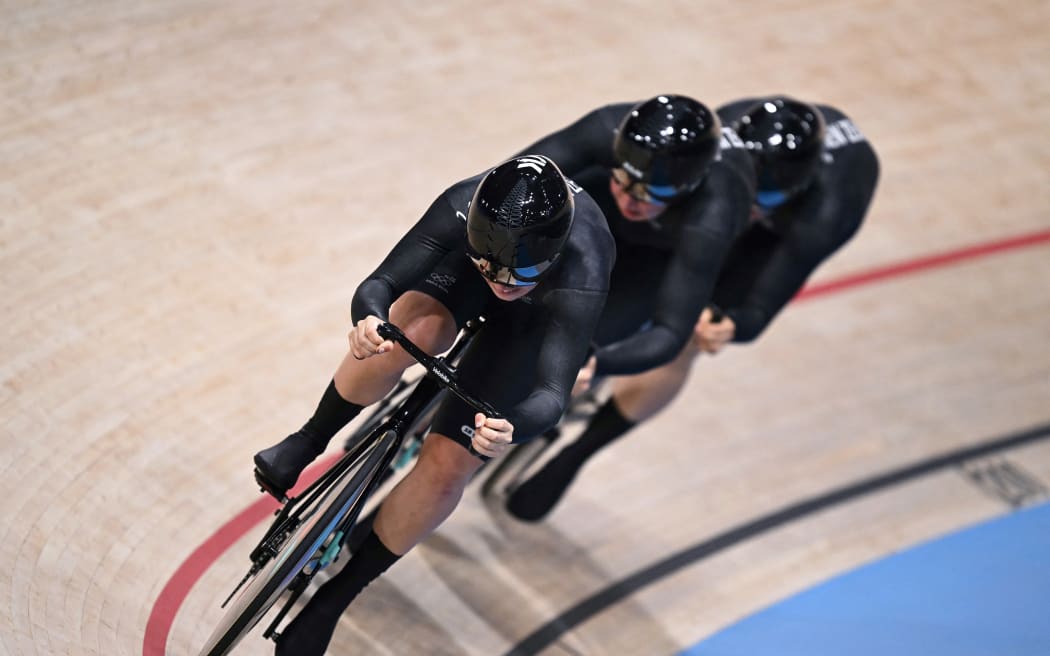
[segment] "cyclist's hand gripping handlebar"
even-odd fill
[[[397,343],[426,369],[429,375],[436,379],[440,384],[464,402],[490,418],[500,419],[504,416],[485,401],[474,396],[468,392],[460,385],[454,369],[445,362],[442,358],[430,356],[411,341],[399,328],[389,323],[383,323],[377,327],[377,332],[383,338]],[[468,449],[472,455],[481,456],[471,444]]]

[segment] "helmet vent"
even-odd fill
[[[523,210],[526,204],[528,191],[526,182],[522,179],[517,182],[504,199],[497,212],[497,224],[511,229],[524,228],[526,222]]]

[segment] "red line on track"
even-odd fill
[[[794,300],[801,301],[845,290],[854,287],[925,270],[949,265],[974,258],[1036,245],[1050,241],[1050,229],[1001,240],[944,252],[888,265],[825,282],[808,285],[800,291]]]
[[[164,656],[168,636],[176,614],[192,588],[210,567],[222,554],[260,522],[272,516],[280,504],[270,495],[262,495],[259,499],[222,526],[194,551],[179,567],[168,581],[155,602],[147,623],[143,644],[143,656]],[[342,455],[337,453],[323,459],[306,470],[295,488],[291,491],[292,495],[298,494],[338,459]]]
[[[257,524],[273,514],[278,504],[270,497],[265,495],[222,526],[193,552],[176,570],[163,589],[154,604],[147,623],[143,644],[143,656],[164,656],[167,640],[177,612],[195,584],[223,553]],[[998,253],[1050,242],[1050,228],[996,241],[953,250],[896,263],[821,283],[805,286],[794,299],[796,303],[856,287]],[[307,470],[293,493],[297,493],[317,477],[338,458],[340,454],[334,454]]]

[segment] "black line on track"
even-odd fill
[[[834,506],[966,461],[1050,437],[1050,423],[1001,437],[991,439],[975,446],[962,448],[847,485],[758,517],[662,559],[610,585],[575,604],[528,635],[510,649],[504,656],[530,656],[538,653],[555,642],[562,636],[599,613],[646,587],[682,569],[716,553],[780,526]]]

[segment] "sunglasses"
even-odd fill
[[[513,287],[530,287],[538,284],[538,280],[553,263],[554,259],[526,267],[504,267],[489,260],[471,253],[467,254],[481,275],[490,281]]]
[[[681,196],[681,190],[671,185],[650,185],[635,179],[623,168],[613,168],[612,176],[617,185],[623,188],[626,193],[636,200],[654,205],[666,206]]]
[[[770,190],[766,191],[760,190],[756,192],[756,204],[764,210],[769,211],[774,209],[782,205],[790,199],[791,195],[787,192],[780,190]]]

